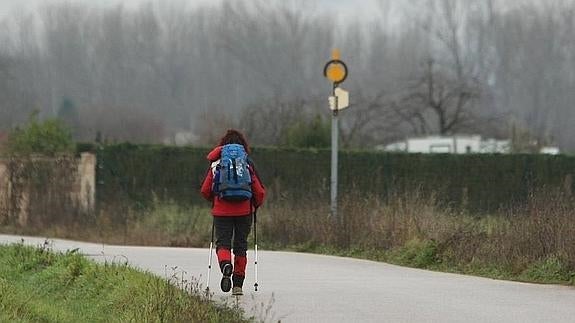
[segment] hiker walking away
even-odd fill
[[[232,295],[243,295],[242,288],[245,277],[247,262],[248,236],[251,229],[253,212],[263,203],[265,195],[265,189],[260,180],[252,163],[249,159],[250,148],[243,134],[236,130],[230,129],[220,140],[219,145],[208,154],[207,158],[211,164],[202,185],[201,190],[203,197],[212,202],[212,209],[216,238],[216,252],[220,268],[223,275],[220,285],[223,292],[228,292],[232,289]],[[234,257],[232,262],[231,250],[233,250]]]

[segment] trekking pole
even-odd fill
[[[258,254],[257,235],[257,208],[255,208],[254,213],[254,236],[255,264],[255,281],[254,286],[256,293],[258,290],[258,266],[257,268],[258,262]]]
[[[211,238],[209,250],[209,254],[208,269],[207,275],[206,292],[209,292],[210,276],[212,264],[212,253],[214,237],[214,229],[215,225],[214,220],[212,223]]]

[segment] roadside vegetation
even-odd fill
[[[329,205],[315,201],[302,201],[296,204],[278,202],[270,203],[260,210],[258,218],[260,248],[264,249],[300,251],[362,258],[419,268],[476,275],[493,278],[542,283],[575,284],[575,198],[559,192],[531,194],[528,204],[494,214],[475,215],[441,203],[436,198],[417,193],[389,197],[386,202],[377,197],[347,196],[341,201],[340,210],[343,219],[341,223],[329,218]],[[125,220],[120,224],[112,217],[116,212],[105,213],[82,224],[68,225],[55,225],[39,228],[30,227],[23,229],[4,227],[2,231],[119,244],[200,247],[207,247],[210,239],[211,217],[208,207],[181,207],[174,203],[155,201],[149,209],[127,209]]]
[[[124,264],[112,263],[98,264],[85,258],[73,250],[66,253],[55,253],[43,246],[36,248],[17,244],[6,246],[0,246],[0,321],[5,322],[246,322],[241,311],[216,305],[201,294],[196,284],[180,280],[175,276],[162,279],[150,274],[138,271]]]
[[[348,197],[343,201],[341,211],[344,220],[340,224],[328,218],[329,208],[315,203],[301,203],[302,207],[276,207],[267,211],[268,216],[263,218],[261,231],[271,248],[340,255],[388,262],[412,267],[529,282],[567,284],[575,285],[575,198],[558,193],[540,193],[532,195],[527,205],[507,210],[491,215],[473,215],[457,209],[442,205],[432,196],[425,197],[417,193],[409,195],[391,197],[387,203],[375,198]]]

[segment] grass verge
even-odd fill
[[[264,206],[258,216],[258,229],[261,249],[288,250],[345,256],[381,261],[418,268],[529,282],[575,285],[575,196],[559,192],[542,192],[532,195],[527,204],[488,215],[476,215],[441,204],[432,196],[424,196],[418,192],[385,198],[346,195],[339,204],[343,220],[339,223],[329,218],[329,205],[315,201],[283,202],[279,200]],[[19,233],[111,243],[170,246],[207,247],[210,239],[211,219],[208,207],[194,207],[184,208],[173,203],[155,202],[151,208],[144,210],[128,210],[123,221],[117,222],[118,207],[112,208],[89,224],[75,228],[69,225],[29,228]],[[5,226],[4,232],[15,232]]]
[[[55,253],[45,248],[35,248],[18,244],[0,247],[0,322],[246,322],[240,311],[217,305],[201,295],[196,285],[189,282],[178,281],[187,291],[176,286],[173,278],[162,279],[147,273],[141,272],[122,264],[98,264],[88,260],[74,251],[63,253]]]

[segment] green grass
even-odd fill
[[[560,283],[571,282],[571,284],[575,284],[575,272],[570,272],[565,260],[560,257],[555,255],[551,255],[545,259],[531,265],[521,274],[520,278],[524,280],[545,283]]]
[[[164,279],[138,271],[126,265],[116,264],[97,264],[72,251],[64,254],[53,253],[43,248],[35,248],[18,244],[7,246],[0,246],[0,322],[246,322],[241,311],[217,305],[201,295],[198,287],[189,282],[173,280],[175,277]],[[189,290],[187,292],[177,287],[177,283]]]

